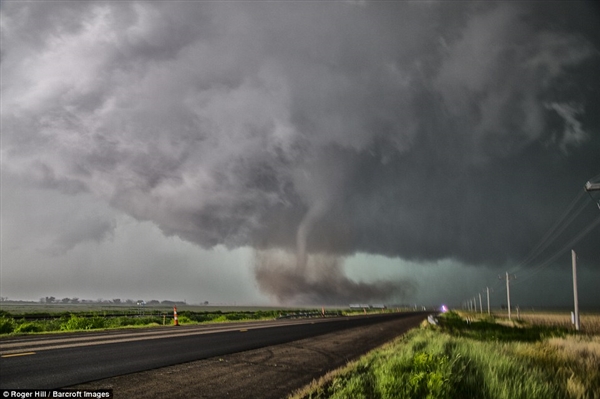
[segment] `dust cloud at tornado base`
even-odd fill
[[[310,255],[304,258],[307,262],[299,268],[296,255],[277,250],[255,251],[255,260],[254,271],[260,290],[272,297],[279,303],[310,305],[321,304],[346,306],[351,303],[402,303],[411,297],[415,289],[414,282],[409,280],[379,281],[366,283],[353,281],[343,273],[343,258],[333,255]]]

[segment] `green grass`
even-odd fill
[[[563,330],[522,328],[501,326],[489,321],[470,323],[463,322],[456,314],[441,319],[440,326],[430,326],[414,330],[385,347],[370,353],[356,362],[301,391],[296,397],[320,399],[329,398],[361,398],[378,399],[397,398],[426,399],[449,398],[511,399],[521,398],[528,399],[600,398],[600,351],[593,352],[589,342],[579,342],[579,348],[587,348],[587,356],[571,356],[563,349],[569,345],[557,345],[556,342],[571,342],[572,337],[567,336]],[[594,337],[575,337],[582,341],[595,339]],[[600,348],[600,342],[593,341],[595,348]]]

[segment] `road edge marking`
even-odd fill
[[[5,358],[22,356],[33,355],[37,353],[35,352],[24,352],[22,353],[17,353],[1,355],[0,357]]]

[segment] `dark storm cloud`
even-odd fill
[[[600,100],[598,10],[585,3],[500,3],[454,2],[342,3],[338,2],[176,3],[10,3],[2,4],[3,173],[13,173],[69,193],[90,192],[140,220],[154,221],[165,234],[178,236],[207,248],[219,244],[296,251],[299,271],[310,262],[308,254],[342,255],[363,252],[420,260],[453,259],[472,264],[498,264],[523,258],[586,181],[600,172],[600,122],[597,110]],[[599,256],[597,227],[581,244],[586,255]],[[574,227],[580,229],[599,216],[592,203]],[[339,294],[354,289],[344,281]]]

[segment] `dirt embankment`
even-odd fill
[[[251,398],[275,399],[286,398],[289,394],[328,372],[404,333],[417,325],[423,320],[424,315],[365,326],[293,342],[230,355],[106,379],[73,387],[80,389],[113,389],[115,398],[141,399],[146,398],[232,398],[236,399]]]

